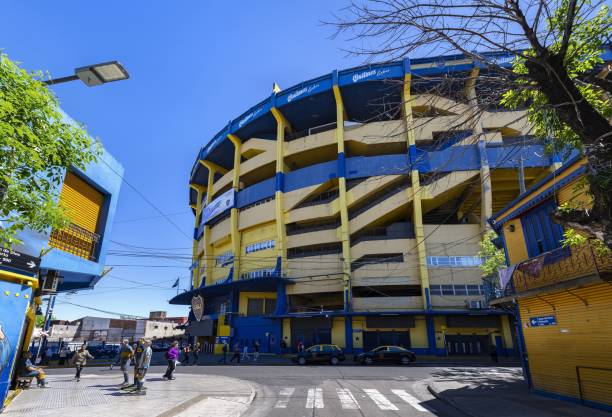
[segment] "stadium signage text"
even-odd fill
[[[363,72],[357,73],[352,76],[352,80],[354,84],[355,83],[374,76],[379,77],[391,71],[388,69],[381,69],[377,70],[373,69],[372,70],[368,70]]]
[[[238,122],[238,127],[240,128],[246,123],[257,116],[262,110],[264,108],[260,107],[259,108],[255,110],[247,115],[242,119]]]
[[[319,83],[312,85],[313,86],[304,87],[288,95],[287,102],[290,102],[301,95],[310,93],[314,90],[319,87]]]
[[[202,223],[205,224],[213,218],[217,216],[227,210],[233,207],[235,202],[234,194],[235,194],[233,189],[230,189],[218,197],[209,204],[205,206],[202,214]]]

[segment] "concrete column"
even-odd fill
[[[474,67],[471,72],[470,77],[466,83],[465,90],[466,96],[471,106],[473,117],[473,133],[478,137],[478,148],[480,163],[481,197],[481,210],[480,223],[482,232],[487,231],[490,227],[487,221],[492,215],[492,191],[490,171],[486,149],[486,144],[485,137],[478,112],[478,106],[475,88],[476,81],[479,74],[479,67]]]
[[[210,226],[206,225],[204,226],[205,254],[206,276],[205,285],[211,285],[213,277],[214,257],[213,248],[211,242],[211,235]],[[206,205],[210,204],[214,190],[214,178],[216,171],[214,165],[209,162],[201,160],[200,163],[208,169],[208,178],[206,200]]]
[[[200,274],[200,270],[203,266],[199,262],[198,244],[198,240],[194,238],[192,249],[192,265],[195,265],[192,270],[192,288],[198,288],[200,284],[199,279]],[[206,189],[206,188],[196,184],[190,184],[190,188],[194,189],[196,192],[197,198],[196,196],[195,212],[195,216],[194,235],[196,234],[200,224],[201,213],[202,209],[202,197]]]
[[[416,154],[416,141],[414,136],[410,86],[411,82],[411,75],[409,71],[409,62],[405,64],[405,74],[402,97],[404,117],[411,171],[411,186],[407,191],[413,203],[413,221],[417,254],[418,268],[421,284],[423,304],[424,309],[430,309],[431,305],[429,297],[429,281],[427,265],[426,250],[422,215],[421,190]]]
[[[233,176],[232,185],[234,192],[234,197],[235,203],[230,212],[231,232],[231,236],[233,255],[233,266],[232,271],[233,275],[232,279],[236,280],[240,279],[241,242],[241,235],[239,229],[239,212],[236,203],[237,194],[239,190],[241,156],[241,148],[242,142],[238,137],[230,133],[228,137],[234,146],[234,155]]]
[[[276,183],[275,200],[276,222],[276,231],[277,236],[275,244],[277,252],[277,259],[276,270],[280,277],[287,268],[287,254],[286,233],[284,209],[284,187],[285,165],[284,161],[285,135],[286,130],[291,131],[291,125],[278,109],[272,106],[271,111],[277,123],[276,161]]]
[[[341,221],[340,232],[340,238],[342,245],[343,269],[343,277],[344,311],[351,311],[352,292],[351,289],[351,256],[350,233],[348,211],[347,201],[345,151],[344,140],[344,127],[345,111],[340,89],[337,83],[337,74],[335,71],[333,90],[336,103],[336,137],[338,157],[338,172],[339,198],[339,205]]]

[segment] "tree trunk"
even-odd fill
[[[612,126],[582,95],[567,73],[562,58],[556,55],[547,55],[540,58],[539,62],[527,61],[526,64],[531,78],[535,80],[539,88],[547,97],[560,119],[568,125],[579,137],[584,147],[584,153],[588,160],[587,171],[587,178],[594,201],[592,210],[585,213],[568,213],[557,218],[567,224],[571,223],[584,226],[583,230],[590,230],[610,248],[612,248],[612,226],[611,222],[612,188]]]

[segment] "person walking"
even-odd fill
[[[132,363],[134,366],[134,380],[133,384],[125,387],[125,388],[132,387],[137,387],[137,378],[138,368],[137,366],[140,361],[145,348],[144,343],[144,338],[140,338],[137,343],[135,348],[134,349],[134,353]]]
[[[65,365],[67,357],[67,351],[66,347],[62,347],[59,352],[59,360],[58,365],[62,366]]]
[[[136,375],[136,379],[135,383],[136,387],[134,393],[139,394],[146,395],[146,389],[144,386],[145,377],[149,367],[152,356],[152,352],[151,343],[149,340],[143,340],[143,351],[138,362],[136,366],[137,370]]]
[[[238,343],[237,342],[234,346],[233,355],[231,359],[230,358],[230,363],[233,363],[234,359],[236,359],[238,365],[240,362],[241,357],[240,354],[240,347]]]
[[[183,362],[185,366],[189,365],[189,358],[191,350],[190,345],[188,342],[184,347],[183,349],[183,353],[184,357]]]
[[[120,347],[119,352],[119,361],[120,367],[124,377],[124,381],[121,385],[121,387],[129,386],[129,373],[130,363],[134,354],[133,348],[130,345],[128,339],[124,339]]]
[[[249,359],[248,344],[246,341],[243,348],[242,358],[241,359],[245,361]]]
[[[178,361],[179,357],[178,341],[174,341],[171,346],[168,350],[165,355],[168,365],[165,373],[163,378],[169,380],[173,380],[176,378],[172,375],[176,367],[176,362]]]
[[[220,363],[227,364],[227,360],[228,346],[226,342],[224,342],[222,348],[222,357],[219,361],[218,363]]]
[[[499,363],[499,359],[497,350],[495,346],[492,346],[490,350],[490,356],[493,362],[495,363]]]
[[[258,340],[256,340],[255,342],[254,340],[253,349],[254,353],[253,354],[253,361],[256,362],[258,361],[259,354],[260,348],[260,344]]]
[[[87,359],[95,359],[89,352],[86,348],[86,346],[84,343],[75,353],[72,359],[73,364],[76,370],[75,378],[77,382],[79,382],[82,369],[86,365]]]
[[[199,357],[200,354],[202,350],[202,347],[200,343],[199,342],[194,345],[193,354],[193,365],[198,365]]]

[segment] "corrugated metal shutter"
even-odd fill
[[[579,398],[581,389],[583,400],[612,406],[612,354],[612,321],[609,317],[612,300],[612,286],[608,284],[599,284],[581,288],[574,288],[568,291],[540,295],[539,297],[520,300],[519,305],[533,382],[536,389],[571,397]],[[557,325],[537,327],[525,327],[530,318],[552,314],[556,317]]]
[[[92,233],[96,233],[97,226],[101,208],[104,198],[102,194],[72,172],[67,172],[60,196],[60,205],[67,209],[67,215],[73,223]]]

